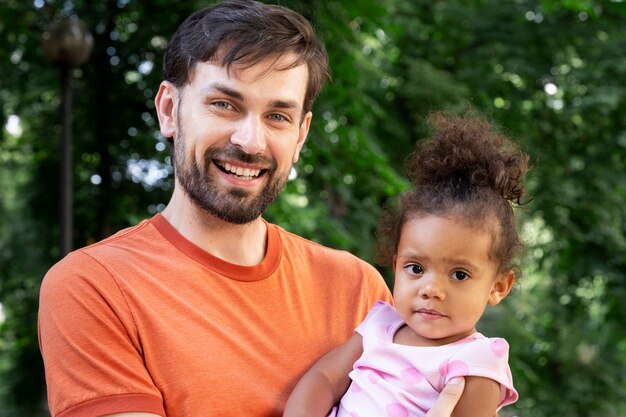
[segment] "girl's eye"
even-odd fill
[[[416,275],[422,274],[424,271],[420,264],[410,264],[405,266],[405,269],[409,274]]]
[[[469,274],[463,271],[456,271],[453,273],[453,277],[455,280],[462,281],[463,281],[469,278]]]

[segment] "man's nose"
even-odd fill
[[[428,274],[423,276],[420,280],[420,285],[419,296],[424,299],[428,299],[433,298],[440,300],[445,299],[445,277],[440,277],[435,274]]]
[[[262,121],[258,119],[258,117],[252,115],[248,115],[239,122],[231,136],[231,143],[241,148],[245,152],[249,154],[258,154],[264,151],[266,147],[266,143]]]

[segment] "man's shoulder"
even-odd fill
[[[108,237],[79,249],[78,250],[83,252],[92,253],[107,249],[108,248],[122,246],[134,246],[140,241],[149,241],[153,240],[156,230],[151,226],[151,219],[145,219],[134,225],[120,230]]]
[[[367,263],[346,250],[337,249],[326,246],[320,243],[286,230],[278,225],[272,224],[270,225],[277,229],[286,253],[292,253],[293,250],[300,251],[307,253],[311,256],[320,258],[329,257],[333,259],[351,260],[352,262]]]
[[[82,271],[92,269],[106,269],[105,265],[109,263],[123,262],[129,253],[141,251],[151,250],[150,247],[155,244],[157,232],[150,225],[150,220],[144,220],[135,225],[125,228],[102,240],[77,249],[71,252],[62,259],[52,266],[48,272],[47,276],[60,274],[65,275],[75,270]]]
[[[324,277],[332,276],[343,277],[342,282],[354,282],[351,277],[362,283],[366,281],[373,285],[378,285],[384,282],[378,270],[368,262],[345,250],[335,249],[287,231],[280,227],[273,225],[278,229],[281,243],[283,260],[287,260],[289,264],[298,266],[303,271],[309,270],[317,276]]]

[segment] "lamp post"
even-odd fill
[[[44,32],[42,36],[43,55],[59,69],[62,97],[61,115],[62,127],[62,133],[60,167],[60,257],[64,256],[72,250],[73,222],[73,169],[72,146],[72,70],[86,61],[90,54],[93,46],[93,38],[84,25],[75,17],[66,17],[53,21]]]

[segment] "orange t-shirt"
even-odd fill
[[[75,251],[51,268],[43,282],[40,295],[39,328],[40,346],[45,365],[50,409],[54,417],[94,416],[122,412],[150,412],[169,417],[246,416],[281,416],[284,403],[298,379],[319,357],[351,336],[376,300],[391,301],[391,296],[382,278],[373,267],[348,253],[327,248],[287,232],[276,225],[268,224],[267,255],[261,264],[250,267],[233,265],[210,255],[188,241],[159,214],[96,244]]]

